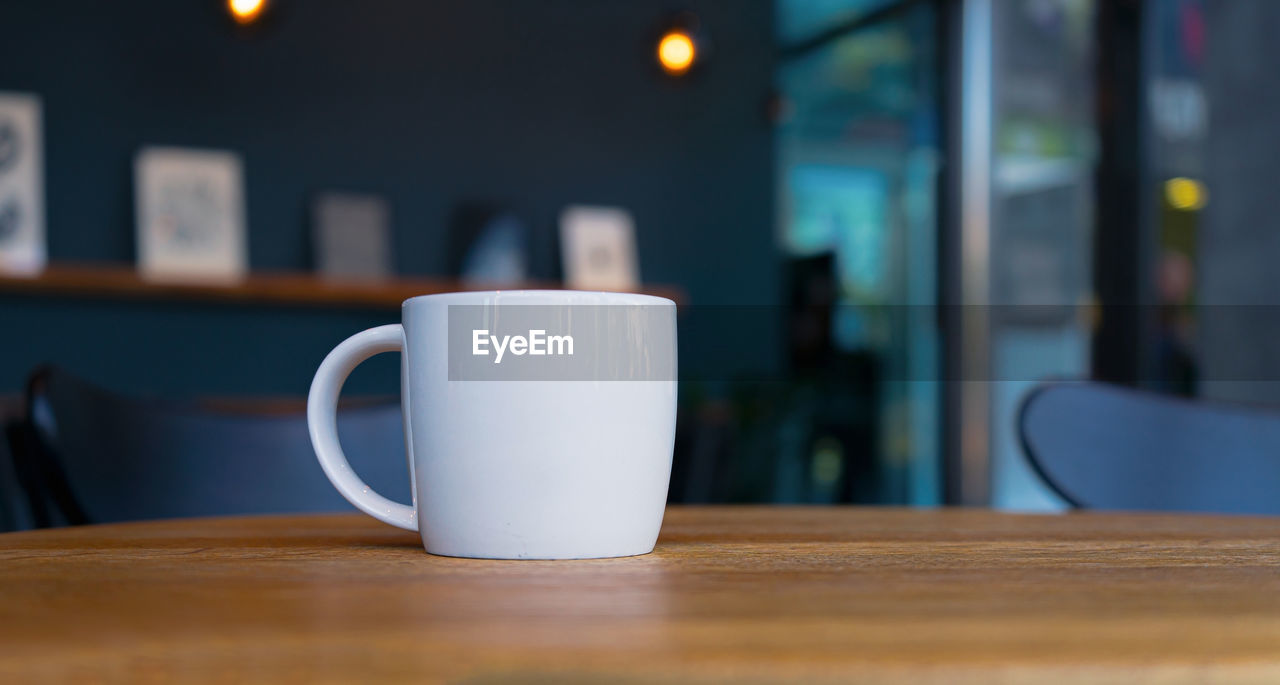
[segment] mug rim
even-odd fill
[[[602,296],[620,304],[677,305],[672,299],[654,295],[625,292],[562,289],[512,289],[510,290],[493,290],[463,291],[427,294],[411,297],[403,301],[402,308],[416,302],[420,302],[462,299],[469,299],[479,297],[507,297],[518,298],[530,296],[546,296],[570,298],[583,295]]]

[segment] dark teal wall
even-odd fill
[[[773,230],[771,131],[763,113],[772,73],[772,1],[764,0],[691,2],[713,43],[714,55],[697,77],[677,82],[659,76],[652,62],[653,34],[672,4],[652,2],[487,0],[438,2],[309,0],[280,3],[278,22],[257,36],[238,38],[219,14],[220,2],[50,0],[0,4],[0,90],[33,91],[44,99],[48,245],[52,260],[133,261],[132,155],[152,143],[238,150],[245,164],[251,266],[258,269],[304,269],[311,265],[305,207],[317,190],[338,189],[383,193],[392,204],[396,266],[404,274],[441,274],[446,267],[446,220],[458,201],[484,200],[504,203],[524,213],[534,226],[533,265],[538,276],[557,277],[554,219],[563,206],[575,202],[618,204],[631,209],[638,224],[638,248],[645,281],[681,284],[695,303],[774,303],[779,297]],[[51,360],[116,388],[167,394],[302,393],[321,355],[347,333],[394,318],[394,313],[4,296],[0,296],[0,393],[14,391],[31,365]],[[682,335],[682,364],[725,363],[718,340]],[[353,378],[354,389],[373,392],[395,390],[394,363],[390,360]],[[735,364],[773,358],[768,341],[738,349]]]

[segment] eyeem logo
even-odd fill
[[[495,354],[494,364],[501,364],[504,355],[508,352],[517,356],[529,355],[534,356],[572,356],[574,352],[574,344],[572,335],[547,335],[544,329],[531,329],[527,337],[522,335],[491,336],[488,329],[475,329],[472,333],[472,356],[490,356],[491,348]]]
[[[498,304],[488,302],[480,305],[448,304],[448,381],[487,381],[674,381],[676,377],[675,319],[671,305],[627,304],[556,304],[550,305]],[[419,324],[409,321],[409,328]]]

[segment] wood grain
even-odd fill
[[[0,274],[0,291],[18,294],[225,302],[229,303],[360,307],[367,308],[398,309],[403,301],[413,296],[453,292],[499,289],[445,278],[403,277],[382,282],[330,281],[308,273],[260,272],[232,282],[185,283],[154,282],[143,279],[132,266],[107,264],[64,264],[51,264],[40,276],[26,277]],[[683,305],[685,298],[681,289],[668,286],[654,286],[641,292],[669,298]],[[519,289],[562,289],[560,282],[531,282],[520,284]]]
[[[0,535],[0,682],[96,681],[421,682],[898,682],[1280,682],[1280,519],[1215,516],[1100,514],[1021,516],[982,511],[743,507],[670,509],[656,553],[628,559],[566,562],[465,560],[427,556],[416,537],[359,515],[209,519],[89,527]]]

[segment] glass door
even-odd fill
[[[778,15],[782,57],[777,76],[777,239],[789,262],[792,309],[826,308],[827,314],[809,320],[793,312],[793,330],[819,321],[822,355],[792,349],[793,372],[802,384],[812,377],[812,423],[805,439],[779,455],[776,499],[810,501],[848,500],[921,505],[939,504],[942,496],[940,427],[939,338],[937,327],[938,176],[941,150],[939,84],[938,11],[934,3],[866,1],[779,0]],[[834,290],[827,304],[813,302],[813,271],[827,271]],[[871,440],[855,444],[846,438],[840,423],[870,422]],[[863,388],[861,404],[821,383],[823,378],[841,378],[844,385]]]

